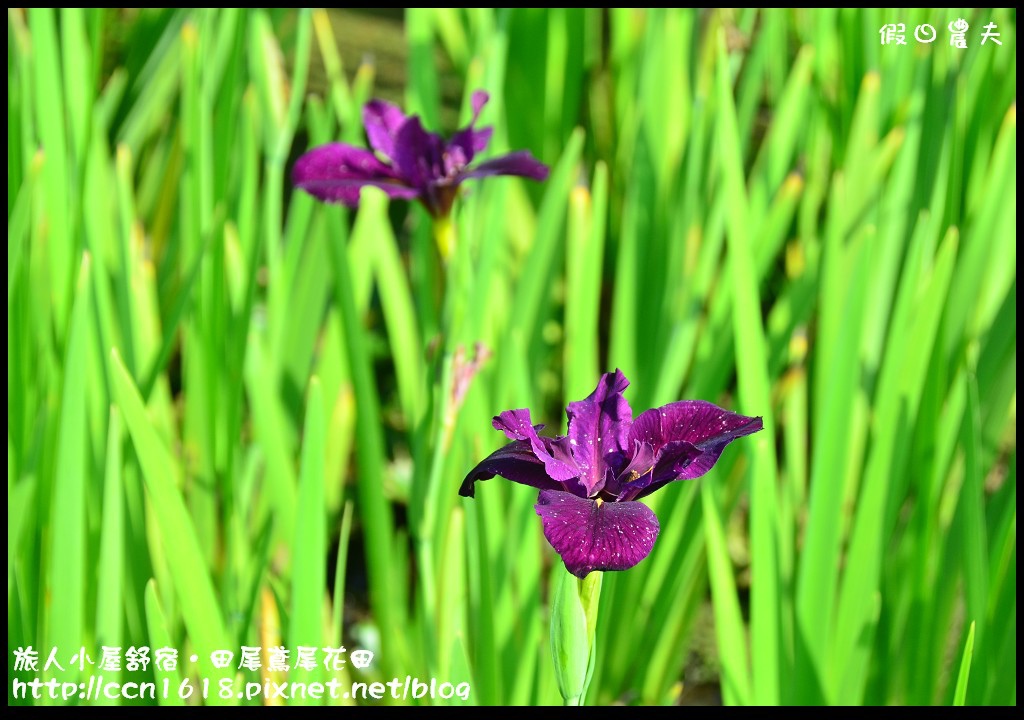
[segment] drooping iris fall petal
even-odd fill
[[[660,529],[658,519],[650,508],[639,502],[603,502],[599,500],[582,498],[565,491],[542,490],[535,508],[542,519],[545,538],[560,555],[570,573],[582,578],[594,570],[625,570],[639,563],[650,553]]]
[[[564,487],[546,473],[544,464],[538,459],[528,441],[518,440],[503,447],[493,453],[475,467],[473,471],[466,477],[460,490],[461,495],[471,497],[475,495],[474,485],[477,480],[485,480],[499,475],[511,481],[541,489],[560,490]]]
[[[330,143],[299,157],[293,169],[293,181],[296,186],[325,202],[338,202],[353,206],[358,203],[360,189],[365,186],[381,187],[391,198],[411,199],[418,196],[418,191],[403,184],[391,168],[384,164],[370,151],[340,143]]]
[[[539,181],[545,180],[549,173],[548,167],[538,161],[527,151],[517,151],[486,161],[467,171],[462,174],[462,179],[480,178],[500,175],[524,177]]]
[[[725,447],[734,440],[763,429],[762,420],[732,413],[708,402],[692,400],[677,402],[643,412],[633,422],[629,436],[636,441],[649,443],[655,450],[657,460],[651,482],[628,499],[636,499],[648,495],[673,480],[695,479],[707,473],[716,463]]]

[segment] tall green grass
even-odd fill
[[[765,431],[729,449],[711,474],[651,496],[663,530],[651,556],[633,570],[604,577],[590,704],[696,702],[705,688],[726,703],[1016,703],[1016,84],[1015,11],[558,9],[409,9],[388,27],[408,63],[400,100],[431,128],[452,131],[450,98],[465,122],[473,89],[492,94],[482,120],[496,129],[489,153],[527,147],[553,166],[543,186],[505,177],[473,185],[458,206],[452,263],[438,261],[426,213],[368,190],[358,211],[320,205],[289,187],[291,161],[309,146],[336,139],[362,143],[360,105],[376,94],[373,58],[354,68],[343,61],[352,16],[324,11],[8,9],[8,694],[13,697],[15,649],[56,650],[69,683],[98,672],[69,663],[82,647],[97,661],[101,646],[179,649],[179,668],[104,673],[108,681],[243,682],[405,679],[471,683],[471,703],[558,703],[547,633],[555,555],[542,537],[531,490],[495,479],[468,501],[456,495],[463,475],[502,440],[488,422],[500,410],[522,406],[564,431],[564,404],[589,392],[601,371],[623,369],[633,410],[696,397],[764,418]],[[369,669],[238,670],[240,646],[372,649]],[[946,25],[961,14],[971,24],[966,51],[946,44]],[[889,21],[907,24],[907,46],[881,46],[878,30]],[[912,28],[927,22],[939,29],[935,44],[916,44]],[[979,44],[982,25],[997,22],[1003,45]],[[211,650],[234,650],[232,667],[213,668]],[[211,692],[205,702],[245,702]]]

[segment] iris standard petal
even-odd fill
[[[470,126],[455,133],[452,137],[447,149],[446,158],[451,158],[446,164],[447,171],[461,174],[465,167],[472,161],[476,154],[485,150],[493,133],[493,128],[485,127],[478,130]]]
[[[380,100],[372,100],[363,107],[363,122],[371,147],[389,159],[393,159],[395,152],[395,139],[400,128],[407,118],[400,108],[390,103]]]
[[[638,502],[606,502],[578,497],[570,493],[554,490],[541,490],[535,509],[542,519],[544,535],[563,560],[569,572],[581,579],[594,570],[625,570],[639,563],[649,554],[658,535],[660,527],[656,515],[645,505]]]
[[[418,197],[418,190],[401,184],[390,167],[384,164],[371,151],[340,143],[329,143],[310,150],[298,159],[293,168],[293,183],[318,199],[329,202],[340,202],[354,207],[358,202],[360,188],[367,185],[381,187],[390,197],[408,199]]]
[[[471,103],[473,114],[471,121],[466,127],[459,130],[453,135],[448,145],[448,151],[462,160],[462,165],[458,168],[459,172],[470,162],[476,154],[485,150],[493,134],[493,128],[487,127],[476,129],[475,127],[482,109],[489,99],[488,93],[481,91],[475,91],[471,98]]]
[[[538,460],[542,462],[548,475],[555,480],[563,482],[577,477],[581,473],[572,456],[567,438],[541,438],[537,432],[543,425],[533,426],[529,409],[518,409],[503,412],[491,420],[493,427],[503,432],[511,440],[528,442]]]
[[[510,175],[524,177],[539,181],[547,180],[549,168],[533,157],[529,151],[517,151],[488,160],[462,174],[461,179],[479,178],[497,175]]]
[[[620,370],[613,373],[605,373],[594,390],[586,399],[570,403],[567,408],[568,422],[568,435],[574,459],[579,467],[581,480],[591,495],[600,490],[604,483],[610,458],[622,456],[623,451],[632,450],[632,443],[626,444],[632,416],[631,408],[622,394],[629,383]]]
[[[544,490],[548,489],[562,491],[564,487],[547,475],[543,463],[536,457],[529,441],[514,441],[492,453],[482,461],[465,477],[458,494],[467,497],[473,497],[475,493],[474,485],[476,481],[489,479],[498,476],[522,484]]]
[[[475,90],[471,97],[471,105],[473,112],[473,117],[470,125],[475,124],[483,108],[489,100],[489,93],[482,90]]]

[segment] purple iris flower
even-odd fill
[[[340,143],[329,143],[310,150],[298,159],[293,169],[293,183],[322,201],[338,202],[354,208],[358,204],[360,189],[365,186],[380,187],[392,198],[419,199],[434,218],[448,216],[460,184],[469,179],[497,175],[516,175],[541,181],[547,178],[549,170],[527,151],[512,152],[469,167],[475,156],[487,147],[493,131],[492,127],[474,128],[480,113],[489,98],[487,92],[477,91],[472,96],[473,119],[468,126],[459,130],[448,140],[423,129],[418,115],[407,116],[398,107],[380,100],[372,100],[363,107],[363,120],[371,150]]]
[[[623,393],[629,383],[620,370],[603,375],[595,390],[586,399],[568,404],[568,435],[551,438],[537,434],[544,426],[532,424],[529,409],[504,411],[491,422],[512,441],[483,460],[465,477],[459,495],[473,497],[475,482],[497,476],[541,489],[535,509],[542,519],[544,535],[573,575],[582,578],[594,570],[625,570],[641,562],[652,549],[660,528],[656,515],[639,500],[675,480],[695,479],[709,471],[732,440],[762,430],[762,418],[738,415],[705,401],[680,401],[645,411],[635,418]]]

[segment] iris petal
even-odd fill
[[[461,180],[500,175],[510,175],[524,177],[539,181],[547,180],[549,168],[539,161],[535,159],[529,151],[518,151],[491,159],[462,174]]]
[[[489,93],[482,90],[473,91],[471,98],[471,105],[473,112],[473,117],[470,126],[476,123],[483,108],[489,100]]]
[[[620,476],[621,482],[627,483],[633,481],[651,472],[655,466],[655,454],[651,444],[644,442],[634,441],[635,445],[632,459],[629,463],[623,470]]]
[[[637,502],[602,502],[578,497],[570,493],[553,490],[541,490],[535,509],[542,519],[544,535],[563,560],[569,572],[581,579],[594,570],[624,570],[635,566],[649,554],[659,533],[660,527],[656,516],[645,504]]]
[[[445,177],[444,168],[444,155],[445,143],[441,137],[424,129],[418,116],[411,116],[401,126],[395,136],[393,162],[398,175],[408,184],[425,192],[429,191],[437,182]]]
[[[636,439],[649,442],[657,449],[668,442],[684,440],[698,446],[727,437],[731,439],[750,434],[762,429],[761,418],[745,416],[728,411],[709,402],[698,400],[689,400],[672,403],[643,412],[633,422],[631,436]]]
[[[389,159],[393,159],[395,155],[395,141],[397,133],[407,119],[406,115],[395,105],[381,100],[372,100],[363,107],[363,121],[369,142],[372,147]]]
[[[474,497],[475,492],[474,485],[476,481],[489,479],[495,476],[500,476],[511,481],[541,489],[563,490],[564,486],[549,477],[542,462],[536,457],[529,441],[522,440],[513,442],[495,451],[482,461],[465,477],[458,494],[467,497]]]
[[[471,98],[473,114],[471,121],[466,127],[459,130],[453,135],[448,145],[449,152],[460,157],[461,163],[455,171],[460,172],[470,162],[476,154],[485,150],[493,134],[493,128],[487,127],[476,129],[475,127],[482,109],[490,97],[487,92],[481,91],[475,91]]]
[[[504,432],[509,439],[529,442],[537,458],[543,463],[548,475],[556,481],[569,481],[580,474],[580,470],[573,459],[567,438],[543,438],[538,435],[538,431],[543,425],[533,426],[529,409],[518,409],[503,412],[492,420],[493,427]]]
[[[420,191],[402,184],[390,167],[383,163],[370,151],[341,143],[331,143],[312,149],[297,160],[293,169],[293,182],[297,186],[321,200],[329,202],[340,202],[353,207],[358,203],[360,188],[368,185],[382,188],[390,197],[409,199],[418,197]]]
[[[459,158],[459,164],[451,163],[449,170],[453,170],[457,173],[462,173],[463,169],[472,161],[476,154],[485,150],[493,134],[493,127],[486,127],[476,130],[471,126],[455,132],[448,146],[448,152],[450,156]]]
[[[604,374],[595,389],[586,399],[570,403],[567,408],[568,421],[568,435],[576,463],[579,467],[581,480],[588,490],[588,495],[592,495],[603,487],[609,460],[622,455],[624,450],[632,450],[632,443],[626,443],[633,412],[622,394],[629,383],[620,370],[615,372]]]
[[[650,494],[671,481],[697,478],[708,472],[718,460],[725,447],[734,440],[761,430],[763,423],[761,417],[749,417],[730,412],[711,403],[703,401],[680,401],[642,412],[634,421],[630,429],[630,436],[634,441],[649,443],[654,448],[657,460],[651,482],[631,496],[636,499]]]

